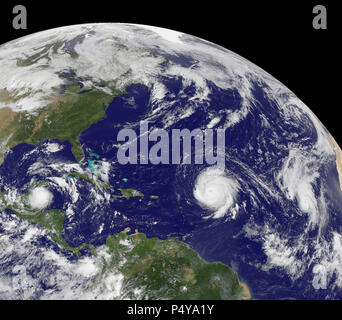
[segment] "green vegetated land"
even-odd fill
[[[184,243],[175,238],[164,240],[147,238],[143,233],[137,233],[129,235],[125,232],[108,237],[105,245],[111,258],[109,262],[103,261],[104,265],[101,273],[96,281],[100,281],[106,273],[120,271],[124,276],[124,293],[127,298],[135,298],[135,288],[143,288],[142,299],[242,299],[249,298],[249,292],[239,281],[236,272],[221,263],[207,263],[193,250]],[[105,106],[113,99],[113,95],[109,95],[100,90],[95,89],[86,93],[79,94],[80,87],[75,83],[70,83],[66,88],[65,94],[51,97],[51,103],[34,115],[24,112],[16,113],[7,108],[0,108],[0,141],[8,138],[7,147],[12,147],[23,142],[37,144],[47,139],[57,139],[62,142],[69,141],[72,145],[72,150],[77,160],[81,160],[84,156],[79,139],[80,133],[105,117]],[[65,240],[62,234],[65,217],[63,212],[56,210],[41,210],[37,212],[31,210],[24,204],[24,213],[18,206],[8,206],[4,196],[0,193],[0,204],[9,209],[21,219],[40,225],[50,232],[51,238],[61,247],[79,256],[82,249],[88,247],[96,257],[96,250],[92,245],[84,244],[78,247],[72,247]],[[142,193],[133,189],[119,189],[121,196],[128,200],[134,197],[145,197]],[[0,102],[12,101],[21,97],[14,98],[9,92],[3,89],[0,93]],[[75,179],[82,179],[94,184],[94,180],[85,175],[70,172],[69,176]],[[0,145],[0,163],[2,162],[3,150]],[[32,61],[19,61],[20,64],[27,65]],[[158,199],[158,196],[150,196],[151,199]],[[109,184],[99,186],[109,188]],[[117,91],[116,96],[123,93]]]
[[[95,248],[88,244],[82,244],[81,246],[75,247],[70,246],[64,239],[62,234],[65,217],[64,213],[59,210],[35,210],[28,205],[26,201],[27,196],[30,191],[22,197],[21,201],[22,201],[21,205],[19,204],[8,204],[5,197],[0,190],[0,209],[5,208],[10,210],[18,217],[22,220],[28,221],[32,223],[40,225],[50,233],[51,239],[64,249],[71,251],[75,254],[79,256],[81,255],[81,250],[88,246],[93,253]],[[36,186],[40,186],[47,183],[43,181],[36,184]],[[34,188],[30,188],[31,190]]]
[[[111,256],[112,260],[104,266],[103,274],[113,269],[118,270],[125,276],[124,285],[124,292],[125,298],[136,298],[134,291],[137,288],[143,288],[140,298],[145,299],[242,299],[249,298],[249,294],[239,281],[236,272],[221,263],[207,263],[193,250],[189,246],[175,238],[171,238],[166,240],[160,240],[156,238],[147,238],[145,234],[137,232],[129,235],[125,231],[107,238],[106,245]]]
[[[123,197],[127,199],[128,200],[130,200],[130,198],[139,197],[143,198],[144,196],[144,194],[137,190],[128,188],[126,189],[120,188],[118,189],[121,193],[121,196],[115,195],[112,196],[115,198],[121,198]]]
[[[81,254],[81,250],[87,247],[91,249],[94,253],[95,250],[94,247],[88,244],[83,244],[77,247],[73,247],[68,244],[62,236],[63,226],[65,218],[64,214],[58,210],[42,210],[38,212],[33,215],[25,215],[15,211],[16,210],[12,210],[20,219],[29,221],[33,223],[38,224],[42,226],[50,232],[51,239],[64,249],[71,251],[78,256],[82,255]]]
[[[147,238],[146,235],[137,231],[133,234],[128,234],[129,228],[118,234],[107,237],[105,247],[110,258],[106,259],[97,256],[97,249],[91,245],[86,243],[74,248],[66,242],[62,234],[65,217],[62,211],[56,210],[41,210],[37,212],[21,210],[14,206],[7,205],[4,195],[0,192],[0,204],[9,209],[21,219],[41,226],[50,232],[51,239],[62,248],[80,256],[83,249],[89,248],[94,257],[102,260],[103,267],[93,284],[95,286],[103,281],[108,274],[121,272],[124,276],[123,291],[124,298],[137,298],[136,289],[141,288],[139,299],[249,299],[250,295],[247,287],[239,282],[237,273],[222,263],[209,263],[204,260],[193,250],[189,246],[175,238],[163,240],[155,238]]]
[[[135,288],[143,288],[143,294],[138,298],[147,299],[246,299],[250,296],[241,285],[235,271],[220,263],[208,263],[184,243],[175,238],[160,240],[156,238],[147,238],[145,234],[137,232],[128,236],[125,231],[107,238],[105,246],[111,257],[110,261],[104,262],[103,268],[95,283],[100,281],[111,272],[124,274],[124,283],[123,290],[124,298],[136,298]],[[96,258],[96,250],[91,244],[83,244],[77,247],[70,246],[64,239],[62,234],[64,219],[64,214],[58,210],[42,210],[33,215],[24,215],[11,209],[19,218],[42,226],[50,232],[51,239],[64,249],[71,251],[80,257],[81,250],[88,247]]]
[[[39,110],[37,115],[33,115],[27,112],[14,113],[10,108],[0,108],[0,116],[1,120],[0,129],[0,141],[8,138],[7,147],[11,148],[19,144],[24,142],[32,144],[38,144],[47,139],[57,139],[62,142],[69,141],[72,146],[72,151],[75,157],[78,161],[84,158],[83,150],[79,140],[80,133],[85,130],[95,123],[106,117],[105,109],[115,96],[124,93],[120,91],[115,91],[113,95],[108,94],[100,90],[95,88],[91,91],[80,94],[80,88],[76,82],[72,82],[66,86],[65,94],[57,94],[51,97],[51,102],[45,107]],[[10,101],[14,99],[9,92],[2,90],[0,93],[0,103],[3,101]],[[0,164],[2,161],[3,154],[5,150],[0,151]]]

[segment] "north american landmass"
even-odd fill
[[[236,298],[245,287],[228,266],[233,266],[248,283],[255,299],[340,299],[342,292],[341,279],[342,156],[341,149],[304,103],[290,90],[269,74],[237,54],[202,39],[178,32],[149,26],[122,24],[87,24],[54,29],[21,38],[0,46],[0,160],[8,152],[0,168],[1,246],[0,260],[5,261],[0,270],[0,297],[12,299],[18,297],[11,283],[16,275],[12,268],[22,261],[33,281],[32,292],[27,291],[27,298],[129,298],[200,297],[198,290],[205,293],[205,297]],[[113,139],[117,131],[126,128],[135,129],[141,120],[167,130],[186,128],[202,130],[224,128],[227,137],[225,172],[207,174],[209,163],[202,166],[123,166],[116,163],[115,152],[118,145]],[[317,270],[327,267],[327,290],[317,290],[312,284]],[[104,265],[94,282],[95,290],[85,290],[92,276],[98,272],[98,262]],[[30,185],[34,194],[45,194],[45,200],[41,198],[30,207]],[[163,282],[168,277],[170,286],[150,287],[151,293],[141,287]],[[212,276],[217,274],[223,279],[218,290]],[[196,252],[208,262],[220,261],[224,264],[207,263],[199,258]],[[121,231],[128,226],[140,232]]]
[[[133,234],[128,234],[129,228],[122,232],[108,237],[105,246],[111,257],[110,263],[104,263],[102,273],[121,271],[124,276],[126,298],[134,298],[134,292],[133,288],[137,286],[145,288],[142,299],[250,299],[250,294],[248,288],[245,284],[239,282],[236,272],[221,263],[207,263],[193,250],[189,246],[175,238],[160,240],[156,238],[147,238],[146,235],[137,231]],[[2,144],[0,151],[0,164],[2,163],[5,152],[19,144],[26,143],[37,145],[46,140],[58,140],[62,142],[67,141],[71,143],[74,156],[79,161],[85,157],[79,139],[80,133],[106,116],[105,109],[115,96],[124,93],[117,90],[113,96],[95,88],[81,91],[78,82],[71,82],[64,87],[62,95],[56,87],[56,94],[51,96],[51,102],[33,113],[25,112],[14,112],[8,107],[0,108],[0,140]],[[13,205],[6,206],[5,196],[0,192],[0,199],[5,207],[11,211],[19,218],[39,225],[48,230],[52,240],[64,249],[72,252],[79,257],[85,248],[89,248],[92,254],[96,257],[96,248],[89,244],[83,244],[77,247],[70,246],[62,235],[65,216],[60,210],[46,210],[32,211],[25,203],[23,212],[22,207]],[[110,185],[95,180],[86,175],[75,172],[71,172],[67,177],[83,180],[103,188],[111,188]],[[10,92],[5,89],[0,91],[0,103],[14,102],[23,98],[15,92]],[[137,190],[129,188],[125,189],[119,188],[121,195],[114,195],[115,198],[125,197],[128,201],[133,197],[145,197],[142,193]],[[23,67],[30,65],[27,61],[21,61],[18,66]],[[156,195],[151,195],[149,199],[158,199]],[[101,280],[100,274],[96,282]]]
[[[59,140],[61,143],[67,141],[71,143],[74,156],[79,161],[83,159],[84,155],[79,138],[80,134],[92,125],[103,119],[106,115],[105,110],[114,98],[124,92],[113,89],[114,94],[109,94],[99,89],[94,88],[87,90],[80,91],[80,87],[77,82],[73,81],[66,85],[61,95],[58,88],[55,89],[55,95],[50,96],[50,102],[45,106],[34,112],[14,112],[8,107],[0,108],[0,141],[2,141],[2,145],[0,145],[0,164],[2,163],[4,155],[8,148],[12,148],[21,143],[27,143],[36,145],[46,140]],[[16,92],[10,92],[6,90],[0,90],[0,104],[23,98],[16,96]]]

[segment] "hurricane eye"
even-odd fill
[[[196,200],[197,200],[201,207],[208,209],[214,212],[213,217],[215,218],[219,218],[225,215],[228,211],[230,207],[234,204],[236,197],[238,189],[238,184],[235,179],[226,175],[224,171],[216,168],[208,168],[199,174],[196,180],[194,189],[193,193]]]

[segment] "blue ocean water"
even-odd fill
[[[258,299],[315,298],[324,298],[328,295],[324,290],[318,291],[312,287],[312,269],[308,269],[300,279],[294,281],[280,268],[262,270],[267,260],[260,241],[254,241],[246,237],[244,227],[248,222],[258,226],[270,224],[291,243],[302,235],[307,218],[288,200],[283,198],[280,203],[268,195],[251,175],[251,171],[261,179],[272,183],[276,170],[281,166],[281,160],[288,155],[290,143],[309,150],[317,140],[317,133],[311,120],[304,115],[299,123],[295,121],[285,124],[281,118],[276,102],[266,97],[261,84],[254,84],[254,104],[244,120],[226,129],[226,170],[240,181],[241,187],[237,201],[246,205],[240,208],[236,219],[204,219],[211,212],[199,206],[193,195],[193,189],[198,175],[207,165],[120,165],[117,161],[117,134],[122,128],[131,127],[138,130],[139,121],[149,116],[153,108],[150,88],[137,83],[127,88],[126,93],[114,99],[105,110],[106,118],[94,124],[82,133],[80,139],[87,158],[80,164],[91,173],[101,169],[101,161],[111,162],[109,184],[116,188],[133,188],[145,194],[145,198],[118,198],[101,207],[92,201],[87,183],[78,179],[79,200],[74,214],[65,218],[63,236],[72,247],[86,242],[98,246],[104,244],[107,237],[128,227],[133,231],[137,229],[150,237],[166,238],[175,237],[186,242],[208,262],[219,261],[231,267],[238,272],[240,278],[248,284],[254,298]],[[194,84],[184,88],[182,78],[161,78],[168,90],[165,98],[174,112],[182,112],[184,107],[194,107],[194,112],[171,126],[167,130],[204,128],[215,115],[221,119],[216,126],[222,126],[229,118],[227,110],[236,111],[242,108],[242,100],[238,90],[223,90],[208,82],[211,93],[208,101],[188,101],[194,94]],[[33,178],[38,181],[48,178],[43,174],[29,175],[29,169],[35,162],[42,162],[47,165],[57,162],[76,163],[69,142],[50,141],[64,146],[60,151],[46,155],[43,144],[36,146],[21,144],[13,148],[0,167],[0,186],[3,191],[5,185],[14,185],[23,194],[27,191],[26,187]],[[337,209],[342,206],[340,198],[331,194],[329,209],[331,216],[328,228],[342,231],[342,221]],[[71,195],[65,194],[58,187],[50,186],[54,199],[49,208],[64,211],[71,200]],[[321,175],[322,180],[337,175],[336,167],[332,162]],[[153,119],[153,125],[162,128],[167,114],[162,113]],[[55,251],[60,249],[44,237],[36,245],[54,246]],[[66,172],[50,171],[49,176],[63,177]],[[338,194],[339,186],[331,179],[331,189]],[[341,290],[336,289],[330,294],[334,297],[342,297]],[[59,75],[67,78],[75,78],[72,72]],[[286,214],[289,208],[299,213],[294,215]],[[267,129],[263,126],[264,116],[270,125]],[[314,229],[309,236],[313,239],[318,232]],[[151,200],[148,195],[157,195],[158,199]],[[103,226],[102,233],[97,232]],[[70,254],[69,259],[76,259]],[[84,254],[90,254],[85,249]]]

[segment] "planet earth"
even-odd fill
[[[342,299],[342,152],[333,138],[309,108],[291,91],[265,71],[235,53],[202,39],[176,31],[143,25],[107,23],[68,26],[34,34],[0,45],[0,299]],[[212,164],[181,163],[171,164],[133,163],[121,164],[116,156],[123,143],[116,138],[123,128],[138,132],[141,121],[149,122],[149,133],[156,129],[225,130],[224,170]],[[144,138],[138,134],[137,142]]]

